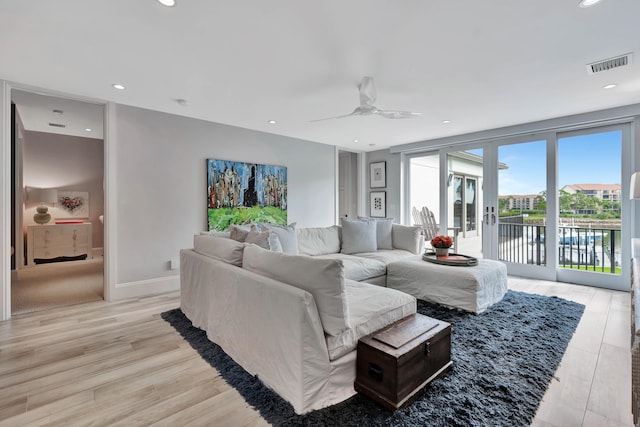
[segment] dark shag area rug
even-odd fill
[[[300,416],[295,414],[291,405],[237,365],[221,348],[207,339],[205,332],[192,326],[190,322],[178,308],[161,314],[211,365],[215,367],[226,381],[238,390],[248,403],[257,409],[266,421],[276,426],[525,426],[530,424],[581,317],[584,310],[583,305],[556,297],[551,297],[509,291],[504,299],[479,315],[446,308],[418,300],[418,312],[451,323],[452,327],[452,351],[453,369],[442,378],[431,383],[413,403],[395,412],[386,411],[365,397],[357,395],[337,405]]]

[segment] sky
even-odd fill
[[[619,131],[578,136],[559,139],[558,152],[559,188],[569,184],[619,184],[621,171],[621,135]],[[506,164],[508,169],[499,171],[499,195],[514,195],[537,194],[546,189],[546,141],[537,141],[528,143],[500,146],[499,151],[499,161]]]

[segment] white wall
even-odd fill
[[[117,298],[177,288],[177,271],[168,270],[168,260],[179,258],[179,249],[192,247],[193,235],[207,228],[206,205],[206,158],[213,158],[281,165],[288,167],[288,220],[300,226],[326,226],[334,223],[335,207],[335,149],[330,146],[132,107],[116,105],[115,167],[116,187],[114,193],[116,224],[116,282],[112,298]]]

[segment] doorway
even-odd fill
[[[357,191],[358,181],[358,157],[357,153],[340,150],[338,154],[338,190],[339,194],[338,201],[338,218],[355,218],[358,214]]]
[[[16,89],[12,89],[11,94],[13,117],[11,142],[12,146],[12,173],[15,182],[12,188],[12,240],[11,311],[15,314],[104,299],[104,232],[103,227],[104,189],[104,105]]]

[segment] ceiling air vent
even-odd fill
[[[593,63],[587,65],[587,70],[589,74],[593,74],[629,65],[632,63],[632,53],[628,53],[620,56],[600,61]]]
[[[57,123],[49,123],[49,126],[62,128],[66,128],[66,125]]]

